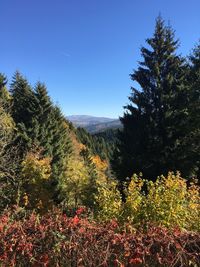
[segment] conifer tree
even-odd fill
[[[33,91],[27,80],[17,71],[14,75],[13,79],[11,84],[10,91],[12,98],[12,103],[11,114],[13,118],[16,125],[18,134],[15,140],[16,144],[19,148],[20,157],[24,157],[27,152],[33,145],[33,141],[31,137],[32,129],[33,129],[32,125],[32,121],[35,105],[35,99]]]
[[[52,156],[52,151],[50,143],[52,139],[51,123],[50,123],[53,110],[53,104],[49,96],[45,85],[39,82],[35,86],[34,90],[35,104],[34,113],[32,119],[32,133],[31,131],[32,136],[35,140],[35,143],[44,148],[45,148],[44,153],[45,153]]]
[[[27,80],[18,72],[16,72],[13,78],[13,80],[11,86],[11,91],[10,89],[13,98],[12,109],[12,114],[13,118],[16,123],[24,123],[25,126],[28,127],[31,125],[31,121],[33,110],[34,110],[35,100],[33,91]]]
[[[190,70],[188,78],[188,81],[190,89],[190,93],[189,97],[190,101],[189,109],[190,127],[190,134],[186,140],[187,146],[190,152],[190,160],[193,164],[193,169],[190,169],[192,173],[198,175],[196,176],[200,178],[200,124],[200,40],[199,42],[193,50],[193,51],[189,58],[190,60]]]
[[[20,181],[19,177],[17,177],[18,160],[16,147],[13,146],[13,141],[16,133],[15,130],[15,125],[13,119],[9,113],[10,109],[10,96],[5,86],[6,85],[6,79],[4,79],[4,75],[2,80],[0,86],[0,196],[1,194],[0,210],[4,209],[8,205],[16,203],[17,193],[19,187]],[[2,83],[3,80],[5,83]]]
[[[10,112],[11,101],[11,97],[6,87],[7,81],[7,79],[5,75],[0,73],[0,98],[1,104],[3,107],[5,111]]]
[[[51,185],[51,191],[54,191],[54,199],[56,199],[58,194],[56,187],[61,176],[64,175],[66,158],[70,157],[71,149],[71,143],[69,133],[68,125],[59,108],[54,106],[47,92],[45,85],[38,82],[33,90],[26,80],[17,72],[14,77],[11,89],[13,100],[12,112],[14,120],[18,129],[19,135],[17,142],[20,146],[21,150],[21,159],[23,160],[27,153],[34,148],[38,148],[42,151],[43,155],[51,158],[51,168],[52,172],[50,181]]]
[[[51,180],[51,190],[55,190],[54,191],[53,199],[57,202],[59,198],[59,192],[58,188],[59,180],[65,174],[66,166],[66,161],[70,156],[72,151],[71,146],[72,148],[69,132],[69,128],[66,120],[60,111],[59,107],[54,106],[49,96],[46,88],[44,84],[38,83],[35,88],[36,106],[33,121],[33,133],[35,132],[36,141],[39,147],[43,147],[43,152],[45,156],[50,156],[52,160],[51,161],[51,167],[52,171]]]
[[[67,157],[68,157],[71,152],[71,147],[69,133],[69,128],[66,120],[63,116],[61,112],[59,107],[54,106],[49,96],[48,95],[47,90],[44,84],[38,83],[35,88],[36,108],[34,113],[35,121],[35,128],[39,127],[37,132],[38,136],[37,135],[39,145],[43,147],[45,153],[53,158],[52,164],[54,164],[53,169],[58,176],[58,172],[62,173],[63,163],[60,163]]]
[[[70,138],[68,125],[59,108],[58,107],[54,107],[54,108],[51,120],[52,120],[51,124],[52,136],[51,144],[53,157],[52,160],[52,168],[54,176],[54,181],[56,185],[58,181],[61,176],[64,175],[65,169],[65,164],[68,157],[69,159],[71,152],[72,154],[72,146]]]
[[[7,79],[5,75],[1,73],[0,74],[0,88],[2,89],[7,83]]]
[[[113,167],[119,179],[124,179],[131,176],[134,172],[138,173],[141,172],[149,179],[155,179],[159,175],[164,174],[170,170],[181,170],[184,163],[180,154],[178,153],[181,149],[181,141],[187,133],[188,100],[188,89],[185,82],[186,76],[186,68],[184,60],[175,53],[179,44],[175,37],[174,32],[170,26],[165,26],[164,22],[161,17],[157,17],[155,31],[152,38],[147,39],[147,43],[151,48],[141,47],[141,55],[143,60],[139,63],[139,67],[131,75],[131,79],[139,85],[137,89],[132,87],[132,93],[129,98],[130,104],[126,106],[124,115],[121,119],[123,125],[123,129],[120,133],[118,147],[115,153]]]
[[[83,198],[83,203],[84,205],[93,209],[94,209],[96,204],[95,201],[95,196],[96,196],[98,191],[97,186],[98,181],[97,181],[99,177],[95,166],[91,159],[91,156],[88,150],[86,149],[81,152],[81,156],[83,157],[87,171],[88,175],[88,181],[84,188],[85,196],[86,196],[84,200]]]

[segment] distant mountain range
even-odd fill
[[[73,126],[85,128],[89,133],[95,133],[104,131],[108,129],[113,129],[120,128],[122,127],[121,123],[119,119],[108,118],[104,117],[97,117],[85,115],[70,115],[72,116],[67,116],[67,119],[73,123],[75,125]]]

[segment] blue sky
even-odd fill
[[[77,114],[86,114],[98,116],[117,117],[123,114],[123,106],[127,104],[130,91],[131,81],[129,75],[137,66],[137,62],[140,58],[140,47],[145,44],[145,39],[152,36],[156,18],[160,12],[165,21],[170,22],[181,42],[179,52],[186,56],[200,37],[200,0],[95,0],[0,0],[0,6],[1,14],[0,19],[1,31],[0,54],[0,71],[6,74],[10,81],[13,74],[16,70],[21,71],[33,86],[38,79],[47,85],[50,96],[62,109],[66,115]]]

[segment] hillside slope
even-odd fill
[[[121,123],[119,119],[108,118],[102,117],[97,117],[85,115],[74,115],[70,116],[67,116],[67,119],[72,122],[75,127],[81,127],[86,129],[89,133],[93,134],[99,132],[101,132],[108,129],[114,129],[121,128]]]

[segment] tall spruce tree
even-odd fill
[[[0,211],[8,205],[16,203],[17,193],[19,187],[20,181],[19,177],[17,177],[18,164],[18,160],[17,149],[13,145],[16,133],[15,129],[15,125],[13,120],[10,114],[11,101],[11,97],[6,87],[7,81],[6,77],[2,74],[0,74],[0,192],[1,198],[0,207]]]
[[[35,108],[36,101],[33,90],[32,89],[27,80],[17,71],[14,75],[11,85],[10,92],[11,92],[12,100],[12,104],[11,113],[17,128],[18,135],[16,139],[16,143],[18,146],[20,155],[22,158],[33,145],[33,141],[31,136],[33,127],[32,126],[32,121]]]
[[[42,149],[42,154],[51,158],[51,166],[52,172],[50,189],[53,193],[55,200],[58,194],[57,189],[57,185],[60,178],[64,173],[67,159],[70,155],[71,151],[71,142],[69,134],[69,128],[66,120],[58,107],[54,106],[47,92],[45,85],[38,82],[33,90],[25,78],[17,72],[14,77],[11,87],[12,98],[13,98],[12,112],[14,120],[18,129],[19,137],[17,141],[20,146],[22,156],[22,160],[28,151],[36,147]]]
[[[12,116],[16,123],[24,123],[25,126],[28,127],[30,126],[35,103],[35,100],[33,91],[27,80],[17,71],[14,75],[13,80],[11,86],[11,92],[13,100],[12,109]]]
[[[7,83],[7,79],[5,75],[1,73],[0,74],[0,89],[2,89]]]
[[[72,152],[72,145],[70,137],[68,125],[66,120],[62,114],[59,108],[60,107],[54,107],[54,108],[52,116],[51,126],[52,136],[51,144],[52,148],[52,156],[53,154],[52,161],[52,167],[54,175],[54,180],[57,185],[58,178],[59,179],[64,173],[67,159],[69,158]]]
[[[51,144],[52,136],[51,125],[50,121],[52,120],[53,106],[53,104],[49,96],[45,85],[39,82],[35,86],[34,90],[35,104],[34,113],[32,119],[32,129],[31,136],[32,134],[32,139],[35,139],[35,143],[44,148],[44,153],[48,155],[52,156],[52,151]]]
[[[3,106],[4,110],[8,112],[10,111],[11,102],[11,98],[9,93],[6,87],[7,81],[7,79],[5,75],[1,73],[0,74],[0,96],[1,106]]]
[[[187,133],[188,129],[188,89],[185,82],[187,69],[184,60],[175,53],[179,44],[175,37],[174,32],[171,27],[165,25],[161,17],[157,17],[155,31],[152,38],[147,39],[146,41],[150,48],[141,47],[141,54],[143,61],[139,62],[139,67],[131,75],[132,80],[139,84],[138,89],[132,87],[132,93],[129,98],[130,104],[126,106],[124,116],[120,119],[123,125],[123,129],[119,134],[119,140],[113,162],[113,167],[119,179],[124,179],[131,176],[134,173],[142,172],[147,179],[155,179],[159,175],[164,174],[171,170],[181,170],[184,163],[183,158],[186,162],[188,157],[182,157],[179,152],[181,151],[181,142]]]
[[[199,42],[193,50],[193,51],[189,58],[190,60],[190,70],[188,78],[188,81],[190,89],[190,93],[189,97],[190,101],[189,115],[190,119],[190,133],[187,138],[185,143],[186,143],[188,148],[190,152],[190,160],[193,164],[193,169],[191,169],[191,174],[196,174],[199,179],[200,179],[200,40]]]

